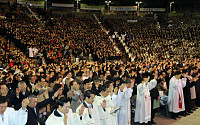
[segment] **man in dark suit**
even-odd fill
[[[16,93],[13,95],[12,100],[12,105],[13,105],[15,110],[17,110],[21,107],[21,103],[23,99],[27,98],[29,95],[33,94],[37,96],[39,92],[38,89],[40,89],[36,87],[35,91],[32,93],[31,90],[28,90],[27,87],[26,83],[24,81],[20,81],[18,84],[18,88],[16,88]]]
[[[44,125],[44,122],[39,119],[39,109],[45,106],[54,100],[54,98],[55,98],[59,95],[57,94],[62,94],[62,90],[61,92],[62,89],[60,89],[54,93],[53,97],[51,97],[39,103],[37,103],[37,97],[35,95],[31,94],[29,97],[29,103],[27,107],[28,113],[28,119],[26,125]]]
[[[151,102],[151,124],[157,124],[157,123],[153,121],[155,120],[153,120],[155,116],[155,114],[157,110],[157,109],[159,106],[155,108],[154,105],[154,100],[160,100],[159,92],[157,88],[158,87],[154,87],[154,88],[150,90]],[[151,75],[151,79],[153,79],[155,77],[155,73]],[[156,80],[158,81],[159,84],[161,81],[161,79]],[[160,74],[162,74],[161,72]]]
[[[9,99],[8,103],[8,107],[11,107],[11,101],[12,91],[8,89],[8,88],[5,83],[1,83],[3,84],[0,84],[0,94],[1,96],[5,96]]]

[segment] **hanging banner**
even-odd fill
[[[64,7],[73,8],[74,6],[74,4],[68,4],[56,3],[52,3],[52,6],[55,7]]]
[[[110,6],[110,10],[113,11],[137,11],[137,6]]]
[[[44,7],[45,5],[45,1],[43,0],[33,1],[35,0],[17,0],[17,3],[20,4],[27,4],[31,6],[35,6]]]
[[[138,20],[127,20],[127,22],[133,23],[138,22]]]
[[[142,11],[147,12],[165,12],[165,8],[140,8],[141,13]]]
[[[87,10],[104,10],[105,9],[105,5],[97,6],[90,6],[86,4],[81,4],[81,5],[80,9]]]

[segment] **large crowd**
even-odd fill
[[[115,49],[108,35],[104,32],[93,18],[84,17],[80,18],[70,12],[65,16],[51,15],[47,21],[43,24],[30,15],[27,9],[23,8],[23,11],[19,11],[10,13],[7,19],[0,19],[1,34],[0,39],[1,43],[0,50],[0,125],[68,125],[120,125],[143,124],[156,124],[153,119],[157,110],[163,105],[167,105],[169,111],[173,119],[188,115],[197,109],[200,105],[200,85],[199,34],[199,23],[198,19],[189,20],[178,18],[168,19],[174,24],[169,27],[163,27],[162,25],[158,28],[155,21],[143,21],[135,23],[129,23],[122,20],[101,18],[102,25],[109,31],[110,31],[111,38],[115,31],[114,43],[123,40],[128,47],[135,61],[122,61],[122,53],[118,53]],[[83,61],[72,60],[77,58]]]

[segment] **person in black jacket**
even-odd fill
[[[192,108],[190,103],[191,99],[191,95],[190,88],[191,85],[189,79],[187,77],[188,75],[188,73],[186,69],[182,71],[183,75],[183,77],[187,78],[186,84],[186,85],[183,89],[184,96],[185,110],[185,114],[188,115],[190,114],[188,113],[192,113],[191,108]]]
[[[154,88],[151,90],[150,89],[151,103],[151,124],[155,124],[157,123],[153,121],[155,120],[153,120],[155,116],[156,110],[158,109],[154,108],[154,100],[156,100],[160,99],[159,93],[157,87],[156,87]],[[151,79],[154,78],[154,74],[153,76],[152,74]],[[158,86],[160,81],[158,78]]]
[[[37,98],[36,96],[32,94],[28,97],[29,99],[29,103],[27,107],[28,113],[28,119],[26,125],[44,125],[43,120],[42,122],[39,118],[39,109],[45,106],[54,100],[58,95],[59,94],[61,94],[61,90],[63,89],[60,89],[54,93],[53,97],[47,99],[39,103],[37,103]]]
[[[33,91],[32,93],[31,90],[28,90],[27,87],[26,83],[24,81],[20,81],[18,84],[18,89],[17,87],[14,95],[13,93],[12,100],[12,106],[13,106],[15,110],[17,110],[21,107],[21,103],[23,99],[27,98],[29,95],[33,94],[37,96],[39,93],[38,89],[40,88],[35,89],[34,93]]]
[[[198,69],[197,78],[198,76],[197,84],[195,85],[196,93],[196,101],[195,102],[196,106],[200,107],[200,69]]]
[[[11,89],[10,91],[7,86],[5,86],[7,85],[3,83],[1,84],[0,85],[0,96],[4,96],[8,98],[8,107],[12,107],[12,102],[11,104],[12,99],[11,101],[12,97],[11,99],[12,95]]]

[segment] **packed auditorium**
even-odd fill
[[[152,12],[146,12],[151,4],[147,2],[134,2],[132,6],[118,6],[116,0],[104,2],[104,9],[99,10],[98,8],[91,5],[81,5],[78,0],[73,3],[73,8],[63,7],[54,7],[44,3],[44,7],[39,7],[28,1],[24,3],[16,2],[4,2],[0,1],[0,114],[0,125],[151,125],[155,124],[160,125],[196,125],[200,124],[199,118],[200,113],[200,16],[191,13],[195,13],[195,9],[191,7],[192,11],[188,14],[184,11],[184,7],[188,9],[187,2],[180,3],[182,10],[172,11],[180,7],[176,2],[168,1],[169,7],[160,7],[158,3],[150,9]],[[148,16],[150,13],[155,16]],[[180,12],[185,13],[180,16]]]

